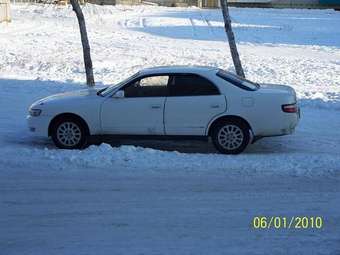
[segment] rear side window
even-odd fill
[[[179,75],[174,75],[170,81],[169,88],[170,96],[194,96],[215,95],[220,95],[219,91],[215,85],[210,81],[205,78],[198,75],[192,74],[177,74]]]
[[[250,91],[255,91],[259,89],[259,84],[252,82],[246,79],[240,77],[231,73],[220,69],[217,73],[216,75],[226,81],[242,89]]]

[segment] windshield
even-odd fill
[[[219,70],[216,75],[225,80],[242,89],[244,89],[250,91],[254,91],[259,89],[260,87],[261,86],[257,83],[252,82],[244,78],[238,76],[232,73],[219,69]]]
[[[105,96],[111,93],[115,88],[119,87],[119,86],[129,82],[131,80],[135,78],[139,75],[139,72],[138,72],[133,75],[116,84],[105,88],[101,90],[99,90],[97,94],[101,96]]]

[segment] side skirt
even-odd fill
[[[179,136],[173,135],[94,135],[90,137],[91,141],[92,139],[107,140],[190,140],[209,141],[209,137],[207,136],[198,136],[178,135]]]

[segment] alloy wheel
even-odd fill
[[[72,122],[64,122],[60,124],[57,129],[57,138],[60,143],[65,146],[69,147],[77,145],[80,142],[82,134],[79,126],[76,124]]]
[[[244,137],[242,130],[237,126],[235,125],[230,124],[223,126],[219,131],[217,136],[218,140],[218,142],[224,149],[229,150],[234,150],[238,149],[242,145]]]

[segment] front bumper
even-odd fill
[[[30,115],[29,115],[25,118],[27,119],[28,127],[32,134],[39,136],[48,137],[48,129],[51,119],[51,117],[49,116],[40,116],[34,117]]]

